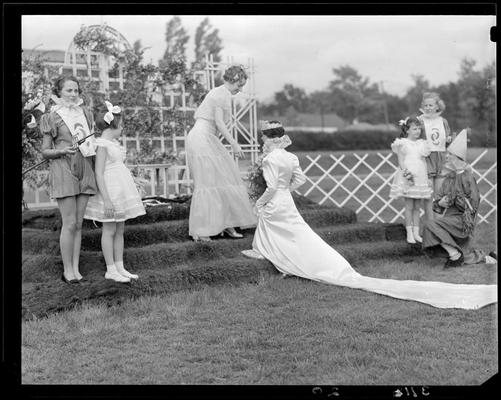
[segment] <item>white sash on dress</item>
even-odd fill
[[[61,107],[56,111],[66,124],[72,135],[73,143],[91,134],[86,117],[82,109],[69,109],[65,107]],[[94,156],[96,154],[95,147],[95,140],[94,136],[89,136],[79,147],[80,151],[84,157]]]
[[[429,143],[431,151],[440,151],[442,152],[446,150],[446,134],[444,125],[443,120],[439,115],[438,117],[432,118],[420,117],[424,124],[427,142]]]

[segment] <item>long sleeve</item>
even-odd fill
[[[290,192],[294,191],[306,182],[306,177],[301,168],[297,156],[294,156],[293,164],[294,163],[292,174],[292,177],[290,185]]]
[[[467,203],[468,202],[472,209],[473,214],[476,214],[480,201],[480,197],[478,187],[474,178],[471,172],[465,171],[458,180],[457,184],[462,186],[456,190],[458,194],[455,200],[455,206],[462,212],[469,207]]]
[[[273,197],[277,190],[278,176],[278,168],[272,162],[270,158],[265,158],[263,161],[263,176],[267,184],[267,188],[260,198],[256,201],[256,205],[257,209],[262,208]]]

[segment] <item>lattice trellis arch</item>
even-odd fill
[[[124,79],[124,66],[119,64],[117,76],[109,76],[116,59],[113,56],[89,50],[84,51],[76,47],[73,39],[66,50],[63,65],[58,64],[60,67],[59,73],[71,72],[75,76],[81,79],[86,79],[98,82],[100,91],[107,92],[111,90],[123,89]],[[132,50],[132,47],[124,35],[115,29],[105,24],[100,25],[89,25],[88,30],[98,30],[103,34],[113,40],[119,51]]]

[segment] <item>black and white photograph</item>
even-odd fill
[[[497,177],[496,44],[492,37],[496,14],[472,14],[375,14],[257,15],[205,13],[129,14],[117,13],[88,14],[32,12],[21,17],[21,85],[22,201],[11,206],[21,211],[22,222],[21,305],[21,385],[195,385],[298,386],[306,398],[348,398],[348,387],[386,386],[385,398],[438,398],[439,386],[482,386],[498,374],[497,275]]]

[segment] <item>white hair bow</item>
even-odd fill
[[[405,120],[400,120],[399,122],[399,126],[401,126],[407,124],[407,122],[409,118],[410,117],[406,117]]]
[[[112,114],[117,114],[121,112],[121,108],[118,106],[113,106],[111,102],[107,101],[105,101],[105,104],[108,110],[108,111],[104,116],[103,118],[105,122],[109,125],[114,118],[114,115]]]

